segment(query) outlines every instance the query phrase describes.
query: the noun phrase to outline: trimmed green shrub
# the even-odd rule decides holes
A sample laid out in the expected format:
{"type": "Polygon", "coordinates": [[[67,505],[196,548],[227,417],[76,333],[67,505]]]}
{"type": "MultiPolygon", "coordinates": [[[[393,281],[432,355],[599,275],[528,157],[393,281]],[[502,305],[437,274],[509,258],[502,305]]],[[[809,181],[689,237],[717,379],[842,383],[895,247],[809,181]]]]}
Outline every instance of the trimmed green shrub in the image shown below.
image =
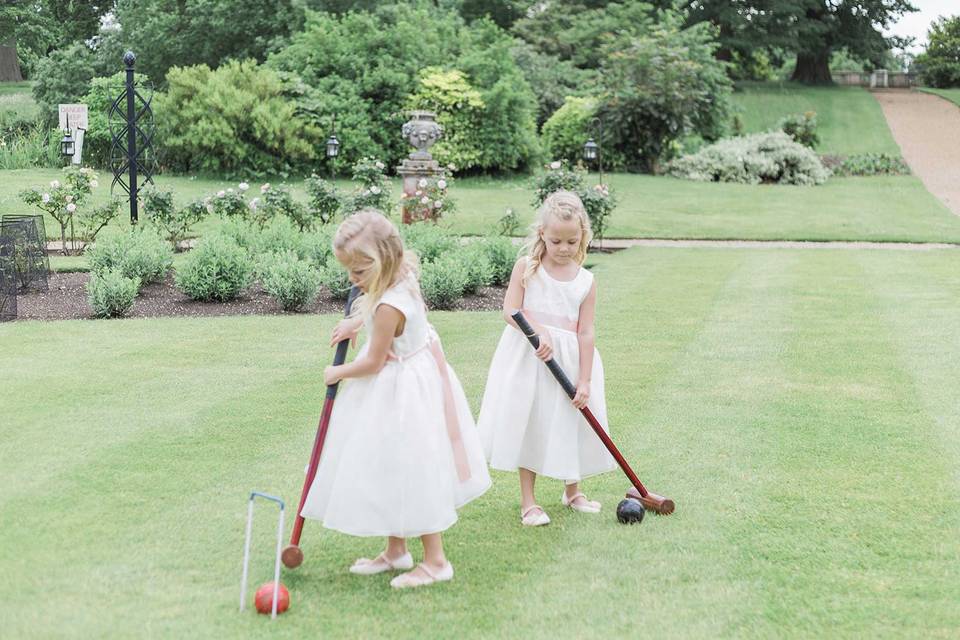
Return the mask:
{"type": "Polygon", "coordinates": [[[845,176],[906,175],[910,175],[910,168],[901,157],[882,153],[868,153],[846,157],[835,171],[836,175],[845,176]]]}
{"type": "Polygon", "coordinates": [[[165,162],[168,167],[183,172],[199,171],[235,175],[284,174],[298,168],[306,168],[323,142],[322,132],[300,113],[295,102],[286,98],[284,84],[277,73],[252,61],[228,61],[213,71],[205,65],[172,68],[167,75],[168,92],[156,96],[157,109],[164,114],[157,137],[164,143],[165,162]]]}
{"type": "Polygon", "coordinates": [[[253,227],[247,249],[253,256],[281,252],[294,252],[300,257],[305,257],[304,250],[304,234],[300,233],[291,221],[285,218],[278,218],[264,228],[260,229],[253,227]]]}
{"type": "MultiPolygon", "coordinates": [[[[591,119],[594,115],[596,107],[596,100],[588,98],[569,96],[560,108],[550,116],[543,126],[542,137],[546,152],[550,158],[565,160],[572,165],[576,165],[581,159],[585,142],[593,133],[591,129],[591,119]]],[[[608,158],[603,159],[608,162],[608,166],[612,166],[608,158]]]]}
{"type": "Polygon", "coordinates": [[[202,301],[225,301],[232,300],[251,283],[253,272],[253,262],[246,250],[229,237],[217,234],[208,236],[200,240],[195,248],[187,254],[175,277],[176,286],[192,299],[202,301]]]}
{"type": "Polygon", "coordinates": [[[303,258],[310,262],[315,268],[320,269],[335,261],[332,244],[334,234],[335,230],[331,227],[326,227],[322,229],[311,233],[304,234],[302,242],[302,254],[303,258]]]}
{"type": "Polygon", "coordinates": [[[817,124],[816,113],[812,111],[808,111],[802,114],[795,114],[787,116],[779,122],[778,129],[790,136],[794,141],[804,145],[812,149],[816,147],[819,142],[819,138],[816,132],[817,124]]]}
{"type": "Polygon", "coordinates": [[[101,318],[121,317],[127,314],[132,306],[141,286],[139,279],[125,276],[119,268],[109,268],[96,273],[92,273],[87,285],[88,301],[95,315],[101,318]]]}
{"type": "Polygon", "coordinates": [[[432,262],[441,256],[455,251],[459,246],[458,238],[445,229],[429,222],[421,222],[402,226],[401,231],[405,247],[416,252],[421,262],[426,263],[432,262]]]}
{"type": "Polygon", "coordinates": [[[487,237],[476,240],[475,243],[483,248],[486,253],[488,261],[491,266],[491,284],[504,286],[508,284],[515,263],[519,253],[519,248],[513,244],[510,238],[504,237],[487,237]]]}
{"type": "Polygon", "coordinates": [[[465,268],[467,276],[467,280],[462,293],[468,294],[474,294],[482,287],[490,285],[494,276],[493,269],[484,247],[476,242],[472,242],[467,245],[456,255],[465,268]]]}
{"type": "Polygon", "coordinates": [[[435,309],[450,309],[462,295],[467,285],[469,277],[467,268],[456,254],[445,254],[434,261],[422,265],[420,278],[422,294],[429,307],[435,309]]]}
{"type": "Polygon", "coordinates": [[[336,260],[330,260],[328,264],[320,271],[320,276],[321,282],[330,292],[333,298],[339,300],[346,300],[348,296],[351,285],[347,272],[336,260]]]}
{"type": "Polygon", "coordinates": [[[117,232],[104,236],[92,247],[85,252],[92,272],[98,274],[111,269],[117,269],[124,277],[136,279],[143,285],[161,280],[172,266],[173,251],[169,244],[151,230],[143,228],[136,228],[125,232],[117,232]]]}
{"type": "Polygon", "coordinates": [[[295,252],[274,253],[264,259],[260,267],[262,284],[267,293],[277,300],[283,309],[287,311],[299,310],[313,302],[316,298],[320,282],[320,272],[308,262],[300,258],[295,252]]]}
{"type": "Polygon", "coordinates": [[[830,177],[830,172],[812,150],[794,141],[784,132],[768,132],[722,140],[693,154],[672,162],[669,169],[671,175],[689,180],[731,182],[750,184],[771,183],[799,185],[820,185],[830,177]]]}

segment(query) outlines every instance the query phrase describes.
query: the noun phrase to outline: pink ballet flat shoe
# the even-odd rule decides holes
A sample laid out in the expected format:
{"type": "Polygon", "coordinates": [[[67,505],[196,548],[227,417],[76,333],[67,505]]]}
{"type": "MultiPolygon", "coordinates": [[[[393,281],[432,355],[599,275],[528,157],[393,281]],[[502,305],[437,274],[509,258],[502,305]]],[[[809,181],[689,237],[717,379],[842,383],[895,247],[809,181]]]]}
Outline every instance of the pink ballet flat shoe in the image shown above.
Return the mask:
{"type": "Polygon", "coordinates": [[[393,570],[410,570],[414,565],[411,554],[409,552],[392,561],[382,553],[374,559],[362,558],[358,559],[349,569],[351,573],[359,575],[373,575],[393,570]]]}
{"type": "Polygon", "coordinates": [[[525,526],[541,526],[549,524],[551,521],[549,517],[543,509],[543,508],[538,505],[534,505],[524,510],[521,509],[521,524],[525,526]]]}
{"type": "Polygon", "coordinates": [[[572,498],[568,498],[565,491],[562,495],[561,501],[562,505],[582,513],[589,513],[593,514],[601,512],[601,504],[598,502],[588,500],[583,493],[577,493],[572,498]],[[583,503],[579,504],[575,501],[583,497],[583,503]]]}
{"type": "Polygon", "coordinates": [[[447,562],[445,566],[438,571],[431,570],[426,564],[422,563],[418,564],[419,573],[415,570],[400,575],[392,579],[390,583],[391,587],[399,589],[408,588],[412,588],[431,585],[436,582],[440,582],[452,580],[454,576],[454,571],[451,563],[447,562]]]}

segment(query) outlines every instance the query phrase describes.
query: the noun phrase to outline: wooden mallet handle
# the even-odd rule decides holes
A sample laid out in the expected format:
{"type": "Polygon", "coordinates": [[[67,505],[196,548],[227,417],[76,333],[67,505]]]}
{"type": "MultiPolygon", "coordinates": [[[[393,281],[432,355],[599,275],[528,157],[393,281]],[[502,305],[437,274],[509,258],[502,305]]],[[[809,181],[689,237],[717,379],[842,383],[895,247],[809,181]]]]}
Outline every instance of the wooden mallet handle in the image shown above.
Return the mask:
{"type": "MultiPolygon", "coordinates": [[[[672,500],[649,492],[644,486],[633,471],[607,433],[588,407],[584,407],[579,410],[633,485],[633,489],[626,496],[637,499],[643,504],[645,508],[661,515],[668,515],[674,511],[675,506],[672,500]]],[[[576,389],[556,360],[552,359],[544,362],[570,399],[576,396],[576,389]]],[[[535,350],[540,347],[539,337],[519,309],[511,316],[535,350]]]]}

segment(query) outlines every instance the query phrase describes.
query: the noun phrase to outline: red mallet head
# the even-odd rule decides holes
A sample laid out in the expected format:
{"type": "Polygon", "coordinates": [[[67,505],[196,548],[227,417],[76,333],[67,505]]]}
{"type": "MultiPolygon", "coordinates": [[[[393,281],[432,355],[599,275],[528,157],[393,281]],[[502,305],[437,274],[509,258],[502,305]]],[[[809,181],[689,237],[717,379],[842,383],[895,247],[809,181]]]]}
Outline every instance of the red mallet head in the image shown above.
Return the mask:
{"type": "MultiPolygon", "coordinates": [[[[268,582],[260,586],[257,590],[255,596],[255,605],[259,613],[264,614],[271,614],[272,612],[275,582],[268,582]]],[[[279,586],[279,592],[277,606],[277,613],[283,613],[289,608],[290,600],[289,593],[286,587],[281,583],[279,586]]]]}

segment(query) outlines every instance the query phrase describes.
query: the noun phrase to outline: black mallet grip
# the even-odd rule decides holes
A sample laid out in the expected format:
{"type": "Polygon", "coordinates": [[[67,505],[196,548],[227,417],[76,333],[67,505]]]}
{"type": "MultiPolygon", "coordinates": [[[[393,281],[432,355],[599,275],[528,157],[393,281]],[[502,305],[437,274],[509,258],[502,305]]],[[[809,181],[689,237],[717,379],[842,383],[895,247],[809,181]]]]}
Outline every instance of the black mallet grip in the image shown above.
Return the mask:
{"type": "MultiPolygon", "coordinates": [[[[546,364],[565,392],[572,400],[576,394],[576,389],[560,366],[552,357],[546,364]]],[[[521,311],[518,310],[511,316],[535,350],[539,348],[540,344],[539,336],[532,327],[523,315],[521,311]]]]}

